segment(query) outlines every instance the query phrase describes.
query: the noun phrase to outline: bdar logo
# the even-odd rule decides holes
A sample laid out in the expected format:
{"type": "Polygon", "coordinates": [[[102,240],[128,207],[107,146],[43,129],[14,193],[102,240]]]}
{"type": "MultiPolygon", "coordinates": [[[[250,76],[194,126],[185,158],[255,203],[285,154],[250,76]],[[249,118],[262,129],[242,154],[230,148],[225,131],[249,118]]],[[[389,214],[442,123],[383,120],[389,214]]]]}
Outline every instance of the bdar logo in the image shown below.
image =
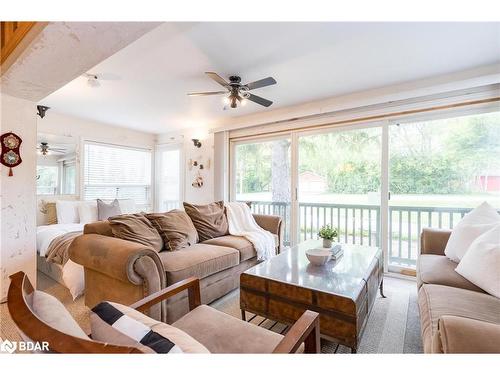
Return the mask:
{"type": "Polygon", "coordinates": [[[12,354],[13,353],[16,351],[16,342],[12,342],[8,340],[6,340],[0,343],[0,352],[4,352],[12,354]]]}

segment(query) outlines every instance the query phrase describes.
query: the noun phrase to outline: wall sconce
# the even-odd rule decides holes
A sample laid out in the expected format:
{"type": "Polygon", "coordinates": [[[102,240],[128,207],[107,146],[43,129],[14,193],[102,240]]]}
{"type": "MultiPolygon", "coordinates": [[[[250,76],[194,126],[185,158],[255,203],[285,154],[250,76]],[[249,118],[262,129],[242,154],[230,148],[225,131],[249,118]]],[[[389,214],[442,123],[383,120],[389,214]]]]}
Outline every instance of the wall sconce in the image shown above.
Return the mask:
{"type": "Polygon", "coordinates": [[[193,143],[195,147],[200,148],[202,145],[199,139],[192,139],[193,143]]]}

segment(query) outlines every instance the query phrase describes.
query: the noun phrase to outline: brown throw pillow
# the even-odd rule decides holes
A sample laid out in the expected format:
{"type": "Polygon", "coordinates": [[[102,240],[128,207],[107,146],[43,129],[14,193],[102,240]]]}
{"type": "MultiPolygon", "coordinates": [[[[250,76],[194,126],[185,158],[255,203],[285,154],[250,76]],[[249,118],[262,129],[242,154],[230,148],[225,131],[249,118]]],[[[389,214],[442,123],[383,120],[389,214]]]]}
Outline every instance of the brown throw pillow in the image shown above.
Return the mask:
{"type": "Polygon", "coordinates": [[[190,218],[184,211],[178,210],[174,210],[164,213],[152,213],[144,215],[152,223],[155,228],[160,234],[163,240],[165,250],[174,251],[196,244],[198,239],[198,233],[190,218]]]}
{"type": "Polygon", "coordinates": [[[48,225],[57,224],[57,218],[56,203],[54,202],[48,202],[45,204],[46,216],[46,224],[48,225]]]}
{"type": "Polygon", "coordinates": [[[200,242],[213,238],[220,237],[228,234],[228,225],[223,200],[205,205],[195,205],[184,202],[183,204],[186,212],[191,219],[198,233],[200,242]]]}
{"type": "Polygon", "coordinates": [[[131,241],[142,244],[149,247],[158,252],[163,249],[163,241],[160,235],[147,218],[140,214],[124,214],[126,215],[113,216],[108,219],[113,235],[118,238],[131,241]]]}

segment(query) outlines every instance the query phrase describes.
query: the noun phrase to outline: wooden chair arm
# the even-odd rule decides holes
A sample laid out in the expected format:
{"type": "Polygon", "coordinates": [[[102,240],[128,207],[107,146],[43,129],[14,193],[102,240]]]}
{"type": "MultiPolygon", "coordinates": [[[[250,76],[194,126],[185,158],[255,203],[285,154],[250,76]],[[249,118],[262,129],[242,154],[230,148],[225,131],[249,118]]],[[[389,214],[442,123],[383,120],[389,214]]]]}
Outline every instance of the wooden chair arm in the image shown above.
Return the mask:
{"type": "Polygon", "coordinates": [[[148,296],[134,303],[130,307],[139,311],[143,312],[152,306],[181,292],[187,289],[188,290],[189,310],[192,310],[201,304],[200,287],[199,279],[195,277],[191,277],[178,282],[170,286],[148,296]]]}
{"type": "Polygon", "coordinates": [[[272,353],[282,353],[284,354],[295,353],[303,342],[305,346],[304,351],[306,353],[320,353],[320,339],[319,318],[319,314],[310,310],[306,310],[298,320],[294,323],[285,336],[276,347],[272,353]]]}

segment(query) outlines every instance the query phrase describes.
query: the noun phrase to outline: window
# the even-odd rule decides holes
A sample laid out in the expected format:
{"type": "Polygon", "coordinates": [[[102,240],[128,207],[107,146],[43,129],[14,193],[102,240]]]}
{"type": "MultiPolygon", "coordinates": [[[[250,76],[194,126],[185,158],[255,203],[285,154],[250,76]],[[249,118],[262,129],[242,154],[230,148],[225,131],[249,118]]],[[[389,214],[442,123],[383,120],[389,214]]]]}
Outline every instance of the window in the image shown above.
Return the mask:
{"type": "Polygon", "coordinates": [[[151,210],[151,151],[142,149],[123,147],[113,145],[92,143],[85,143],[84,154],[83,198],[86,200],[103,199],[133,199],[138,210],[151,210]]]}
{"type": "Polygon", "coordinates": [[[37,165],[37,195],[53,195],[57,194],[58,184],[58,177],[59,167],[56,165],[51,165],[43,166],[37,165]]]}
{"type": "Polygon", "coordinates": [[[157,206],[158,211],[168,211],[172,209],[179,208],[182,202],[182,184],[181,171],[183,171],[182,166],[182,155],[181,144],[177,145],[167,145],[158,147],[158,168],[157,172],[158,180],[157,190],[158,198],[157,206]]]}
{"type": "Polygon", "coordinates": [[[76,167],[74,159],[73,161],[62,161],[62,194],[76,194],[76,167]]]}

